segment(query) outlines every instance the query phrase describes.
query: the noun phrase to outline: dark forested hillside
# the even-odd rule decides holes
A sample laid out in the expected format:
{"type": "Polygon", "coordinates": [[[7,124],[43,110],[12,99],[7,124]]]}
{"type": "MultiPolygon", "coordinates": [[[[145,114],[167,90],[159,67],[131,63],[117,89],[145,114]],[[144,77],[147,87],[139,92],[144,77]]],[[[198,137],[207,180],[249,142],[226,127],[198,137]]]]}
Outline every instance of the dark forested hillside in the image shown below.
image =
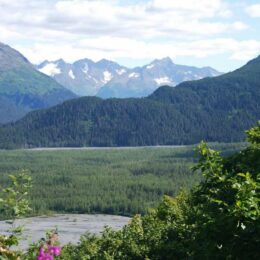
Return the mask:
{"type": "Polygon", "coordinates": [[[74,94],[60,85],[53,79],[37,71],[31,63],[23,56],[18,52],[7,45],[0,43],[0,123],[4,123],[16,120],[20,118],[30,111],[36,109],[49,107],[60,103],[68,99],[76,97],[74,94]]]}
{"type": "Polygon", "coordinates": [[[20,121],[4,126],[0,129],[0,144],[2,148],[23,147],[58,146],[119,146],[187,144],[196,143],[201,140],[212,141],[231,142],[244,140],[243,131],[255,124],[260,117],[260,56],[243,67],[233,72],[217,77],[182,83],[175,88],[165,87],[160,88],[147,98],[135,99],[112,99],[104,100],[93,97],[85,97],[66,102],[61,105],[45,110],[30,113],[20,121]]]}

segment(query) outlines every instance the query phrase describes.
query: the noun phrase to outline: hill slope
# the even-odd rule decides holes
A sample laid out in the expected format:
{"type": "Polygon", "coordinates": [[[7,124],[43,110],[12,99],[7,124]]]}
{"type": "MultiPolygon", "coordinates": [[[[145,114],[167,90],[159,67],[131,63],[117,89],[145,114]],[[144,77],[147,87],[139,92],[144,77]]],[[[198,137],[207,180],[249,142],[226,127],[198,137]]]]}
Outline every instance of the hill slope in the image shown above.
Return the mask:
{"type": "Polygon", "coordinates": [[[62,102],[65,100],[77,97],[74,94],[60,85],[51,78],[37,71],[31,63],[23,56],[20,53],[6,45],[0,43],[0,123],[3,123],[15,120],[20,118],[30,111],[36,109],[44,108],[52,106],[62,102]]]}
{"type": "Polygon", "coordinates": [[[85,97],[69,101],[55,107],[46,110],[32,112],[18,122],[4,126],[0,130],[0,147],[71,146],[121,146],[144,145],[160,145],[187,144],[196,143],[203,139],[209,141],[233,142],[244,140],[243,131],[254,125],[260,117],[260,56],[243,67],[233,72],[214,78],[208,78],[196,81],[185,82],[174,88],[165,86],[160,88],[147,98],[135,99],[112,99],[104,100],[94,97],[85,97]]]}

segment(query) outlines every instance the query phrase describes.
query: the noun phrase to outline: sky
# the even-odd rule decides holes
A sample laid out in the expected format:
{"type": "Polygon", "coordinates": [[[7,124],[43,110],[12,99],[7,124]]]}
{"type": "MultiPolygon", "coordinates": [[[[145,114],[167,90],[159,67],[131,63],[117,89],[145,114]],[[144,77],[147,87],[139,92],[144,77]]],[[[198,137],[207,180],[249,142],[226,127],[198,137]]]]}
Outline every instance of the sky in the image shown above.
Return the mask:
{"type": "Polygon", "coordinates": [[[115,61],[129,67],[140,66],[150,63],[152,60],[170,56],[174,63],[203,67],[210,66],[224,72],[234,70],[260,54],[260,0],[33,0],[0,0],[0,41],[9,45],[21,52],[33,63],[37,64],[45,60],[53,61],[61,58],[68,62],[72,62],[79,59],[87,58],[97,61],[103,58],[115,61]]]}

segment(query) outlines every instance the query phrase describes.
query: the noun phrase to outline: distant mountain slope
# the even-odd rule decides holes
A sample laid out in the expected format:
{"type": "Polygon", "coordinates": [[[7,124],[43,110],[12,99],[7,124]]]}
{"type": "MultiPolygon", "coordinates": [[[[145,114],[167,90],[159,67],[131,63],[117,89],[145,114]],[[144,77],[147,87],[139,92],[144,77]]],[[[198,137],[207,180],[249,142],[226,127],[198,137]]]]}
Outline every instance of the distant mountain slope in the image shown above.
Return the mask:
{"type": "Polygon", "coordinates": [[[66,89],[51,78],[37,71],[29,61],[17,51],[4,44],[0,43],[0,124],[18,119],[25,115],[29,111],[35,109],[46,108],[72,98],[76,97],[76,95],[66,89]]]}
{"type": "Polygon", "coordinates": [[[154,91],[160,86],[164,85],[175,86],[184,81],[196,80],[201,79],[207,77],[212,77],[220,75],[221,73],[209,67],[199,68],[188,66],[174,64],[170,58],[165,58],[160,60],[156,60],[149,64],[145,66],[132,69],[127,72],[120,75],[117,75],[111,79],[108,83],[101,88],[97,94],[97,96],[104,98],[115,97],[121,98],[124,97],[142,97],[150,95],[154,91]]]}
{"type": "Polygon", "coordinates": [[[32,112],[17,122],[0,128],[0,148],[23,147],[64,146],[119,146],[188,144],[197,143],[203,139],[207,141],[232,142],[245,140],[243,131],[255,124],[260,118],[260,56],[236,71],[217,77],[182,83],[175,88],[167,87],[161,87],[147,98],[115,99],[102,100],[96,97],[85,97],[68,101],[62,104],[46,110],[32,112]]]}
{"type": "Polygon", "coordinates": [[[127,71],[128,69],[114,62],[103,59],[96,63],[88,59],[79,60],[73,63],[74,64],[67,63],[61,59],[56,61],[45,61],[36,67],[38,70],[54,78],[59,83],[75,93],[80,96],[93,96],[97,94],[101,87],[102,87],[114,77],[118,75],[127,71]]]}
{"type": "Polygon", "coordinates": [[[148,65],[131,69],[118,65],[117,63],[106,60],[102,60],[96,63],[88,59],[80,60],[71,64],[67,63],[62,60],[53,61],[53,62],[46,61],[37,66],[38,70],[51,76],[64,86],[70,90],[81,96],[88,95],[94,96],[95,95],[104,98],[116,97],[120,98],[131,97],[142,97],[150,94],[161,85],[167,84],[173,86],[175,86],[181,82],[189,80],[193,80],[220,75],[221,73],[209,67],[199,68],[174,64],[170,58],[165,58],[163,59],[154,61],[148,65]]]}

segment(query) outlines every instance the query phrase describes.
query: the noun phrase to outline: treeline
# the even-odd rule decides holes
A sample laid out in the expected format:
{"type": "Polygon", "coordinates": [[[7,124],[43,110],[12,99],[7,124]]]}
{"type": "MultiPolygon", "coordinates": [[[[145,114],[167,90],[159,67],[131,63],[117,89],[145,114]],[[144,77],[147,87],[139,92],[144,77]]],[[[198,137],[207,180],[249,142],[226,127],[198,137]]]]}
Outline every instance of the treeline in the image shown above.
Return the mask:
{"type": "Polygon", "coordinates": [[[201,140],[225,142],[235,142],[244,140],[245,136],[243,131],[256,123],[260,115],[260,57],[238,70],[218,77],[183,83],[175,88],[167,87],[161,87],[150,96],[146,98],[136,99],[112,99],[104,100],[94,97],[85,97],[69,101],[50,109],[37,111],[30,113],[20,121],[0,127],[0,147],[4,148],[72,146],[124,146],[190,144],[197,143],[201,140]]]}

